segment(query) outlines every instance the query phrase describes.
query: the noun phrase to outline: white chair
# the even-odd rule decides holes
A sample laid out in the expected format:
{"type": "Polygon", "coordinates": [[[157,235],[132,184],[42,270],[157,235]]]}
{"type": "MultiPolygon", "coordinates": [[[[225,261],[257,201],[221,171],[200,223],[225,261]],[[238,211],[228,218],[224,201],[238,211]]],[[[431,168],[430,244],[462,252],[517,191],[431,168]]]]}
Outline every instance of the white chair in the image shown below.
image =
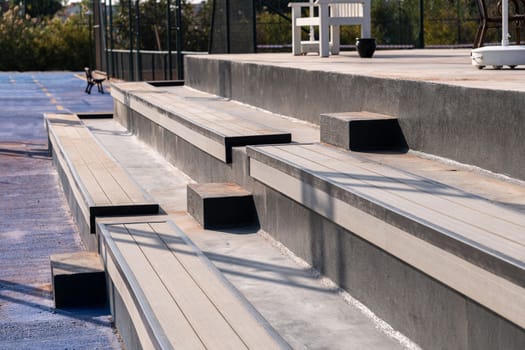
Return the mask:
{"type": "Polygon", "coordinates": [[[361,38],[371,38],[370,0],[318,0],[314,2],[288,3],[292,10],[292,46],[294,55],[300,55],[308,52],[317,51],[321,57],[328,57],[330,52],[334,55],[338,54],[340,50],[340,25],[361,25],[361,38]],[[319,41],[315,41],[312,28],[309,40],[305,41],[301,41],[301,26],[319,27],[319,41]],[[309,6],[310,10],[310,17],[301,17],[301,9],[309,6]],[[316,8],[318,13],[315,13],[316,8]]]}

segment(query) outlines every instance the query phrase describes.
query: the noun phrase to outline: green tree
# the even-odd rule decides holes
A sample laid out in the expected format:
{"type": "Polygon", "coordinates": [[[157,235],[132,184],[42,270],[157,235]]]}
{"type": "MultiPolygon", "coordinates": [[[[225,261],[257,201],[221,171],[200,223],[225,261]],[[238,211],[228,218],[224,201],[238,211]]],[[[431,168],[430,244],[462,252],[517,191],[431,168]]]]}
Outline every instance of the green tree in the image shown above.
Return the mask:
{"type": "Polygon", "coordinates": [[[0,21],[0,46],[2,50],[0,57],[0,70],[47,70],[51,69],[70,70],[78,70],[87,65],[89,48],[89,34],[87,26],[79,16],[73,16],[64,20],[59,17],[49,18],[44,17],[36,18],[27,15],[23,16],[19,6],[14,6],[2,14],[0,21]]]}
{"type": "MultiPolygon", "coordinates": [[[[136,2],[132,0],[131,7],[131,18],[129,14],[129,1],[122,1],[115,12],[114,21],[114,28],[115,48],[128,49],[131,42],[136,49],[137,45],[137,34],[139,34],[140,40],[140,49],[145,50],[167,50],[167,0],[162,0],[158,1],[154,0],[147,0],[139,3],[139,24],[137,32],[137,19],[136,2]],[[129,25],[131,19],[132,23],[132,31],[130,36],[129,25]]],[[[211,1],[204,1],[200,4],[192,4],[186,0],[182,0],[182,25],[183,41],[182,46],[183,50],[196,51],[206,51],[208,47],[209,34],[211,14],[211,1]]],[[[171,10],[171,46],[174,51],[176,48],[176,24],[175,0],[171,0],[172,9],[171,10]]]]}
{"type": "Polygon", "coordinates": [[[62,4],[56,0],[24,0],[23,3],[25,7],[25,13],[32,17],[53,16],[58,11],[62,8],[62,4]]]}

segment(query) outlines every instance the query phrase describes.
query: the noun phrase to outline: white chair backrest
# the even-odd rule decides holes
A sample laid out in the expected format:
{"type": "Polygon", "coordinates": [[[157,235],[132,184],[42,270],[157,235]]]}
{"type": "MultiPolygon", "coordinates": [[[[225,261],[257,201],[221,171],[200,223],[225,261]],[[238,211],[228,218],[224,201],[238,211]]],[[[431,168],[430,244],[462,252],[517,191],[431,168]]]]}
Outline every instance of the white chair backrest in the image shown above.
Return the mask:
{"type": "Polygon", "coordinates": [[[331,13],[331,17],[363,17],[363,3],[335,3],[330,5],[331,13]]]}

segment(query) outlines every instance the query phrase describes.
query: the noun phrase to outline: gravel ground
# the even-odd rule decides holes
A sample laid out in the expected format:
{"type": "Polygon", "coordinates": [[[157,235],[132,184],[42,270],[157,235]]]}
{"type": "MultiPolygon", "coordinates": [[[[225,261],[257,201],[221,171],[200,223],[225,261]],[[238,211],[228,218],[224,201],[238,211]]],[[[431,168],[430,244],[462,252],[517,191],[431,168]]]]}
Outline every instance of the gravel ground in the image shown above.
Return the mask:
{"type": "Polygon", "coordinates": [[[107,309],[79,309],[55,310],[53,306],[49,260],[50,254],[83,250],[77,229],[71,217],[50,158],[47,154],[47,139],[42,116],[42,112],[58,112],[105,111],[113,109],[110,95],[86,95],[83,90],[86,84],[72,73],[55,72],[51,73],[0,73],[0,267],[0,349],[122,349],[117,333],[111,326],[111,319],[107,309]]]}

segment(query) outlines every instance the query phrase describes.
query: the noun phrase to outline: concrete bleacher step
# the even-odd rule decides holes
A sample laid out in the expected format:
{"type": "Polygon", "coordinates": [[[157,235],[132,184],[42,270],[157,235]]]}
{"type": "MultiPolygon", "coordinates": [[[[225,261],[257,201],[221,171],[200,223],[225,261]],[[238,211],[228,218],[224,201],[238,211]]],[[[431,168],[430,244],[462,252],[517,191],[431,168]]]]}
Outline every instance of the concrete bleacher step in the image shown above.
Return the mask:
{"type": "Polygon", "coordinates": [[[233,183],[206,183],[204,184],[189,184],[187,187],[187,210],[204,228],[209,229],[236,227],[251,225],[257,223],[257,215],[252,194],[238,185],[233,183]]]}
{"type": "MultiPolygon", "coordinates": [[[[524,249],[525,215],[521,212],[512,210],[443,183],[375,162],[357,154],[318,144],[297,144],[293,145],[258,146],[248,147],[247,153],[250,158],[250,176],[343,228],[452,289],[467,297],[463,302],[469,299],[498,315],[499,319],[490,314],[481,317],[469,309],[454,316],[454,321],[466,319],[473,331],[467,335],[468,341],[474,341],[477,332],[487,332],[496,325],[503,334],[517,334],[511,349],[517,344],[525,342],[525,333],[516,331],[516,327],[525,328],[525,260],[524,249]]],[[[432,301],[444,309],[451,308],[452,297],[436,298],[432,301]]],[[[425,310],[425,301],[416,308],[417,298],[411,298],[406,308],[425,310]]],[[[301,225],[291,219],[288,225],[301,225]]],[[[298,246],[296,242],[288,242],[292,246],[298,246]]]]}
{"type": "Polygon", "coordinates": [[[101,254],[108,269],[111,311],[127,349],[289,349],[288,345],[253,307],[224,277],[177,225],[164,216],[146,217],[104,218],[97,221],[97,231],[101,238],[101,254]]]}
{"type": "Polygon", "coordinates": [[[320,115],[320,125],[321,141],[329,144],[349,150],[358,151],[403,151],[408,149],[407,143],[404,137],[397,118],[391,116],[363,111],[361,112],[325,113],[320,115]]]}
{"type": "MultiPolygon", "coordinates": [[[[255,111],[249,108],[215,96],[189,89],[184,86],[173,86],[162,89],[149,85],[132,85],[128,84],[114,85],[112,92],[116,105],[121,119],[131,118],[135,113],[151,122],[156,126],[145,128],[136,127],[144,123],[121,121],[125,125],[131,127],[131,131],[138,134],[142,138],[156,139],[158,143],[165,136],[166,132],[189,143],[193,146],[226,163],[232,163],[232,148],[241,146],[262,144],[291,143],[291,132],[270,127],[264,123],[256,121],[249,117],[255,111]]],[[[271,117],[271,113],[257,112],[271,117]]],[[[174,143],[180,148],[180,140],[174,143]]]]}
{"type": "Polygon", "coordinates": [[[95,218],[102,216],[129,215],[150,215],[159,213],[159,205],[153,201],[114,159],[107,152],[98,142],[89,130],[76,115],[68,114],[45,114],[45,121],[48,132],[50,149],[70,207],[85,242],[90,250],[96,251],[97,247],[96,239],[88,236],[95,233],[95,218]]]}
{"type": "Polygon", "coordinates": [[[106,278],[104,268],[99,254],[92,252],[83,252],[66,253],[50,255],[50,260],[52,279],[52,285],[55,308],[82,307],[101,306],[106,305],[107,300],[106,293],[106,278]]]}

